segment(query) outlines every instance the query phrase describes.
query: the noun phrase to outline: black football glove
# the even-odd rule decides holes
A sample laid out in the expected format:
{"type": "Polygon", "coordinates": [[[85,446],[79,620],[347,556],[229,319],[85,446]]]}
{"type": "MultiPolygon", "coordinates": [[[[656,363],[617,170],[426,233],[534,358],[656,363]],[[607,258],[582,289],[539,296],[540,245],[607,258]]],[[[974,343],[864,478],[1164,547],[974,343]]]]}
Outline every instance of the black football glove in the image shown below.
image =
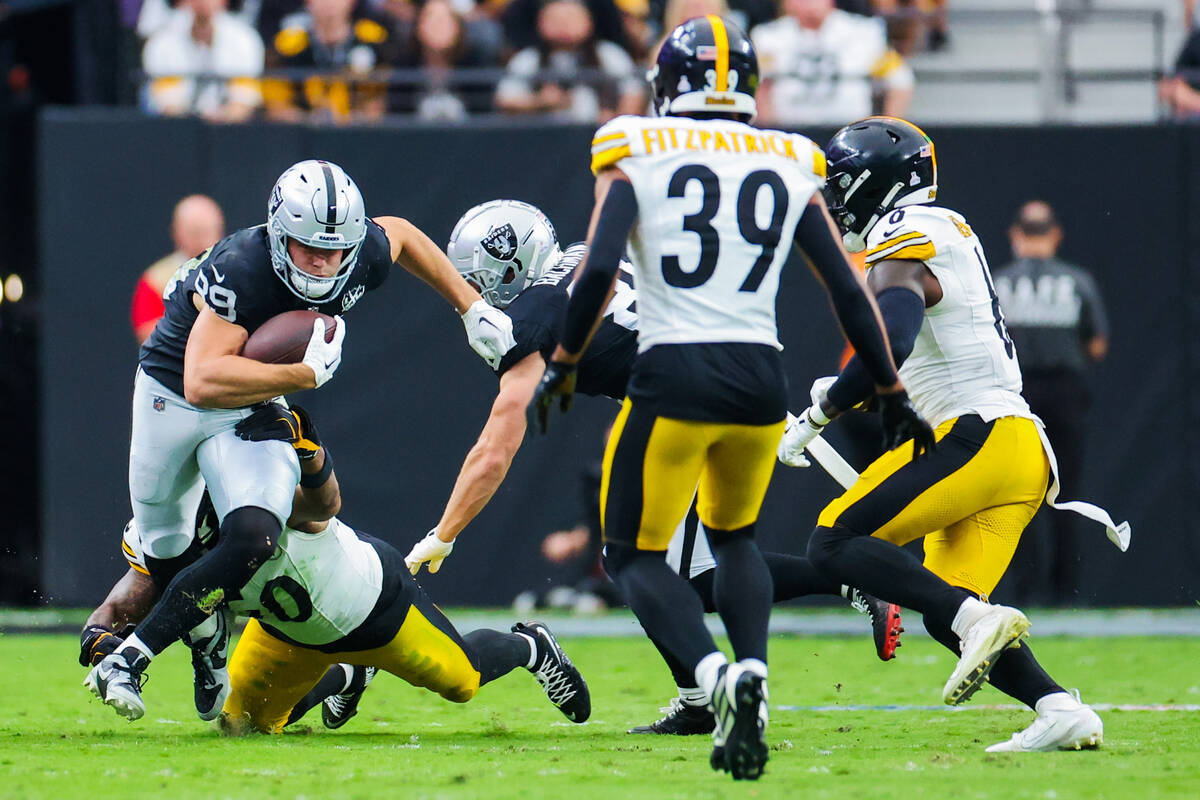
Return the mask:
{"type": "Polygon", "coordinates": [[[917,411],[905,391],[878,395],[884,435],[884,446],[886,450],[892,450],[911,439],[914,445],[913,454],[914,461],[936,450],[936,442],[933,430],[917,411]]]}
{"type": "Polygon", "coordinates": [[[86,627],[81,634],[81,647],[79,659],[79,663],[85,667],[95,666],[108,655],[114,652],[124,643],[124,639],[133,633],[134,626],[129,625],[118,634],[101,626],[92,625],[86,627]]]}
{"type": "Polygon", "coordinates": [[[276,402],[270,402],[263,405],[236,425],[235,432],[241,439],[249,441],[264,441],[275,440],[288,442],[293,446],[301,460],[314,458],[322,445],[316,429],[306,411],[299,406],[286,407],[276,402]]]}
{"type": "Polygon", "coordinates": [[[559,398],[560,409],[564,413],[568,411],[572,403],[577,377],[577,365],[550,360],[527,408],[528,425],[543,434],[547,433],[549,412],[555,398],[559,398]]]}

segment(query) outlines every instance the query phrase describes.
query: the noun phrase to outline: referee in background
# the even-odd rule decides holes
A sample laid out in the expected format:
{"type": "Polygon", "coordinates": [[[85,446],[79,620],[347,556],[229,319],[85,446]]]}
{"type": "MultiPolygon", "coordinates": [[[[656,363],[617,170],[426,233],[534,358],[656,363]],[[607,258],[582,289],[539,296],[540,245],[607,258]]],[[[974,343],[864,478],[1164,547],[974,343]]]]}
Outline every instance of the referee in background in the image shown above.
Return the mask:
{"type": "MultiPolygon", "coordinates": [[[[1057,457],[1063,498],[1077,497],[1081,490],[1086,424],[1092,399],[1086,375],[1090,366],[1105,359],[1108,347],[1108,319],[1093,276],[1083,267],[1063,261],[1056,256],[1064,234],[1049,203],[1035,200],[1022,205],[1008,233],[1015,261],[996,271],[994,279],[1008,329],[1020,355],[1025,397],[1034,413],[1043,420],[1057,457]]],[[[1063,606],[1076,605],[1079,593],[1078,576],[1081,556],[1074,514],[1050,513],[1051,540],[1046,542],[1044,537],[1026,537],[1017,553],[1018,594],[1034,596],[1028,599],[1063,606]],[[1038,585],[1048,579],[1048,588],[1038,585]]]]}

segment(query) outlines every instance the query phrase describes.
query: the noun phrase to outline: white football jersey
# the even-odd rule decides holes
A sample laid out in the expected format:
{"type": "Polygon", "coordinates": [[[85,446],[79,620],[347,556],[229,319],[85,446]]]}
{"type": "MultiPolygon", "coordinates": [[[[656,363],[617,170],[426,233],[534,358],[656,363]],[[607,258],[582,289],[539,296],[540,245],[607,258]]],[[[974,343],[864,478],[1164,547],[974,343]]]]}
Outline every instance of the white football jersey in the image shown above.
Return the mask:
{"type": "Polygon", "coordinates": [[[872,95],[876,86],[886,89],[911,89],[914,83],[913,73],[900,56],[888,46],[883,21],[834,9],[817,30],[806,29],[789,15],[755,27],[751,36],[758,58],[762,79],[770,82],[770,100],[775,119],[782,124],[805,124],[824,123],[840,126],[872,114],[872,95]]]}
{"type": "Polygon", "coordinates": [[[801,135],[761,129],[730,120],[621,116],[599,129],[592,143],[592,172],[616,165],[630,178],[638,203],[638,218],[629,237],[629,255],[635,270],[638,299],[639,353],[655,345],[712,342],[750,342],[779,347],[774,306],[781,268],[790,251],[796,225],[811,196],[823,186],[826,163],[821,149],[801,135]]]}
{"type": "Polygon", "coordinates": [[[256,572],[242,592],[243,599],[229,604],[237,614],[257,617],[296,642],[307,645],[324,645],[348,635],[363,623],[375,606],[382,589],[382,564],[375,547],[359,538],[352,528],[333,518],[322,533],[308,534],[284,526],[274,556],[256,572]]]}
{"type": "Polygon", "coordinates": [[[945,208],[917,205],[897,209],[874,226],[867,237],[867,269],[885,259],[908,259],[922,261],[939,281],[944,297],[927,311],[913,350],[899,370],[900,377],[918,410],[934,427],[948,419],[973,412],[987,421],[1005,416],[1033,417],[1021,394],[1022,382],[1016,352],[1007,330],[981,243],[961,216],[945,208]]]}

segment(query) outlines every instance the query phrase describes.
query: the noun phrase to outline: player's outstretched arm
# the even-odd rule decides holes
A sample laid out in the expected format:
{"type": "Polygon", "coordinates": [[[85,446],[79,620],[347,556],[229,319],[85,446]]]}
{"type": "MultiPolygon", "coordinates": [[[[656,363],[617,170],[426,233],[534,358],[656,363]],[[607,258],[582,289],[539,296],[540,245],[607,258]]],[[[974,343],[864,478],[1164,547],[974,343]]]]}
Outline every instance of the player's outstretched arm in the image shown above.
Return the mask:
{"type": "Polygon", "coordinates": [[[315,370],[304,363],[288,364],[264,364],[239,355],[248,338],[247,329],[223,319],[207,307],[202,307],[189,335],[184,358],[184,398],[193,405],[206,408],[240,408],[294,392],[317,387],[315,370]]]}
{"type": "Polygon", "coordinates": [[[563,412],[569,409],[575,386],[575,369],[601,322],[604,310],[611,300],[629,233],[638,216],[637,198],[627,175],[617,167],[610,167],[597,174],[594,207],[588,234],[588,252],[577,271],[575,287],[568,305],[563,335],[529,404],[529,414],[542,434],[547,431],[549,410],[557,397],[563,412]]]}
{"type": "Polygon", "coordinates": [[[462,317],[471,348],[494,369],[508,350],[515,345],[511,320],[501,311],[488,305],[455,269],[443,251],[419,229],[406,220],[398,217],[377,217],[374,221],[382,227],[389,240],[392,259],[436,290],[462,317]]]}
{"type": "MultiPolygon", "coordinates": [[[[438,523],[429,534],[446,544],[452,543],[463,529],[482,511],[503,482],[525,435],[526,427],[525,410],[541,377],[545,361],[537,352],[530,354],[504,373],[488,419],[477,441],[468,454],[457,477],[450,497],[438,523]]],[[[429,563],[442,549],[434,542],[428,542],[430,553],[418,552],[421,542],[405,560],[411,571],[416,574],[422,564],[429,563]]]]}
{"type": "Polygon", "coordinates": [[[333,471],[333,463],[308,412],[298,405],[288,407],[276,401],[264,405],[238,423],[234,430],[239,438],[249,441],[283,441],[292,445],[298,457],[301,470],[300,482],[296,489],[288,525],[292,527],[309,522],[323,522],[337,514],[341,507],[340,487],[333,471]]]}

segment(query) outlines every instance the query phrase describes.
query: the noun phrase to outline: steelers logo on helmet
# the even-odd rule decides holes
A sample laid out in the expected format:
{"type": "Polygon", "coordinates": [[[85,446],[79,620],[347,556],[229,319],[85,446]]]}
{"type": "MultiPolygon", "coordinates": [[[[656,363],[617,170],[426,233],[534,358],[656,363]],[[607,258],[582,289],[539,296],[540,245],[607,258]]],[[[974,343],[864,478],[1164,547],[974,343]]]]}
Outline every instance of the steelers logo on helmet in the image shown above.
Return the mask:
{"type": "Polygon", "coordinates": [[[933,142],[919,127],[903,119],[879,116],[867,118],[851,124],[837,132],[826,147],[827,175],[825,194],[829,210],[843,232],[843,242],[852,253],[865,250],[867,237],[872,228],[895,208],[932,202],[937,195],[937,165],[933,142]]]}
{"type": "Polygon", "coordinates": [[[756,54],[748,38],[737,26],[715,14],[690,19],[674,29],[661,46],[656,61],[647,76],[652,86],[657,115],[716,115],[740,118],[749,121],[756,113],[755,95],[759,80],[756,54]]]}

